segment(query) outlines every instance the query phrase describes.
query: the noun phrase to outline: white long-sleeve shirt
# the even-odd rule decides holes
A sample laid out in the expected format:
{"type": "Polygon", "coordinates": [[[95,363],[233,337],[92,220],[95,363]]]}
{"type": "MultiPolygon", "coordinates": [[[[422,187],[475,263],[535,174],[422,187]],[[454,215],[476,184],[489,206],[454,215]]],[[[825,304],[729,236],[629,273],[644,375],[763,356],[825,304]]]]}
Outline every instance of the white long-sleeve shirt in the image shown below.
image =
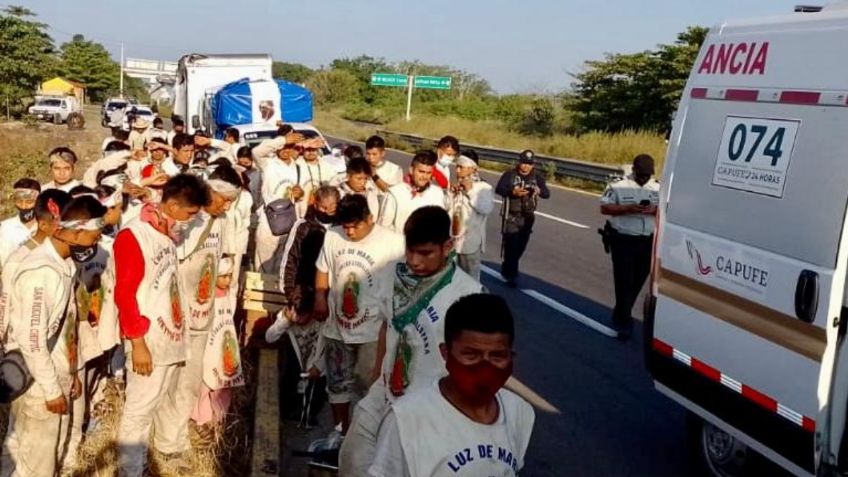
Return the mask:
{"type": "Polygon", "coordinates": [[[301,167],[300,174],[298,174],[299,165],[296,160],[292,160],[287,163],[276,157],[276,151],[285,144],[285,137],[281,137],[265,140],[253,149],[254,160],[262,175],[262,188],[261,193],[264,204],[268,204],[278,199],[288,198],[291,187],[305,180],[305,172],[301,167]]]}
{"type": "Polygon", "coordinates": [[[438,186],[431,184],[422,192],[414,192],[412,187],[404,181],[390,188],[385,198],[382,214],[378,221],[382,225],[403,234],[405,223],[414,211],[425,206],[438,206],[446,209],[446,199],[444,191],[438,186]]]}
{"type": "Polygon", "coordinates": [[[17,215],[0,222],[0,272],[5,267],[5,263],[11,254],[30,238],[35,229],[35,225],[29,227],[20,221],[20,219],[17,215]]]}
{"type": "Polygon", "coordinates": [[[74,336],[69,331],[75,324],[75,310],[71,303],[73,278],[75,271],[72,260],[59,257],[51,241],[47,240],[28,255],[26,262],[19,266],[11,293],[8,345],[10,349],[20,349],[28,368],[46,400],[53,400],[68,392],[71,379],[71,355],[75,353],[76,341],[68,342],[68,337],[74,336]],[[48,348],[48,342],[61,334],[52,350],[48,348]]]}
{"type": "Polygon", "coordinates": [[[132,154],[128,151],[119,151],[108,155],[92,163],[86,171],[83,177],[83,184],[88,187],[93,188],[97,186],[97,175],[102,171],[107,171],[118,168],[129,162],[132,156],[132,154]]]}

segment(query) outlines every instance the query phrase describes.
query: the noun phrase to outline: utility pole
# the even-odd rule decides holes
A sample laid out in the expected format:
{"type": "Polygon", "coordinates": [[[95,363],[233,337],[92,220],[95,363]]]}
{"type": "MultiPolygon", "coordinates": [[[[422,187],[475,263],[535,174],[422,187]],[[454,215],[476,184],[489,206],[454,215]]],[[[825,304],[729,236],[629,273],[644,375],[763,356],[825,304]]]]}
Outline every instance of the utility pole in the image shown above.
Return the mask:
{"type": "Polygon", "coordinates": [[[408,77],[408,95],[407,100],[406,117],[406,121],[411,121],[411,111],[412,99],[414,84],[414,76],[410,74],[408,77]]]}
{"type": "Polygon", "coordinates": [[[120,60],[120,74],[119,83],[120,97],[124,99],[124,45],[121,41],[120,60]]]}

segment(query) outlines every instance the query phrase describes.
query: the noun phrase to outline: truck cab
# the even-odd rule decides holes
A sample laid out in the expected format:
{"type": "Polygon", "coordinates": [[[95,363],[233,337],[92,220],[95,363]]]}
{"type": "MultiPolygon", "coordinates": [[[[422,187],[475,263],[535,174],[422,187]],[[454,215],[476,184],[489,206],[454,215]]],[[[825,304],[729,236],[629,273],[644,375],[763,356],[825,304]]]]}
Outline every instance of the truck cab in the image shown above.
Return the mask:
{"type": "Polygon", "coordinates": [[[840,2],[814,13],[799,13],[760,19],[727,22],[712,29],[701,50],[685,88],[673,126],[663,178],[649,300],[646,307],[646,360],[657,390],[686,408],[698,425],[700,452],[714,475],[733,476],[743,467],[738,458],[750,448],[797,476],[829,475],[848,471],[845,436],[848,399],[846,268],[848,261],[848,160],[848,145],[843,136],[848,127],[848,65],[843,60],[843,47],[848,41],[848,9],[840,2]]]}

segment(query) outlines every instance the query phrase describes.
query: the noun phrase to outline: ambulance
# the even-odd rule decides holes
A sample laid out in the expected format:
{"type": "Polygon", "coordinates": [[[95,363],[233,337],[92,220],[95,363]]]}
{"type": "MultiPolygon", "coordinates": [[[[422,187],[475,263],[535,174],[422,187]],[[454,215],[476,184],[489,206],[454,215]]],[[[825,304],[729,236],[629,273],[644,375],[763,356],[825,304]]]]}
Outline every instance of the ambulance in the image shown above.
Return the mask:
{"type": "Polygon", "coordinates": [[[848,298],[846,294],[848,175],[848,3],[838,2],[815,12],[724,23],[711,30],[695,62],[674,121],[663,178],[650,291],[645,310],[646,360],[657,390],[689,410],[699,451],[713,476],[746,475],[752,455],[764,456],[796,476],[841,475],[848,471],[848,441],[845,433],[848,402],[848,298]]]}

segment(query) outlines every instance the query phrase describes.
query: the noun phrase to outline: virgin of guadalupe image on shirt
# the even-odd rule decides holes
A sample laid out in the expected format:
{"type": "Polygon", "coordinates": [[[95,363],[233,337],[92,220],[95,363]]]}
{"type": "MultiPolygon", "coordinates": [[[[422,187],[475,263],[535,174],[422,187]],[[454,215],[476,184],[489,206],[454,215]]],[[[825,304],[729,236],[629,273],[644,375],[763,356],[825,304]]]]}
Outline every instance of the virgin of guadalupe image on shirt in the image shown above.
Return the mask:
{"type": "Polygon", "coordinates": [[[170,297],[170,301],[173,323],[176,329],[181,329],[182,327],[183,318],[178,287],[176,279],[172,279],[169,292],[170,297]]]}
{"type": "Polygon", "coordinates": [[[341,310],[344,317],[349,320],[355,320],[359,312],[359,306],[358,301],[360,290],[360,285],[354,273],[349,273],[347,281],[342,292],[342,303],[341,310]]]}
{"type": "Polygon", "coordinates": [[[211,299],[213,283],[215,280],[215,269],[214,260],[212,255],[206,255],[198,283],[195,295],[196,302],[199,304],[205,304],[211,299]]]}
{"type": "Polygon", "coordinates": [[[239,362],[238,343],[234,334],[229,330],[225,330],[222,345],[222,360],[223,372],[226,377],[231,378],[237,374],[239,370],[239,362]]]}

